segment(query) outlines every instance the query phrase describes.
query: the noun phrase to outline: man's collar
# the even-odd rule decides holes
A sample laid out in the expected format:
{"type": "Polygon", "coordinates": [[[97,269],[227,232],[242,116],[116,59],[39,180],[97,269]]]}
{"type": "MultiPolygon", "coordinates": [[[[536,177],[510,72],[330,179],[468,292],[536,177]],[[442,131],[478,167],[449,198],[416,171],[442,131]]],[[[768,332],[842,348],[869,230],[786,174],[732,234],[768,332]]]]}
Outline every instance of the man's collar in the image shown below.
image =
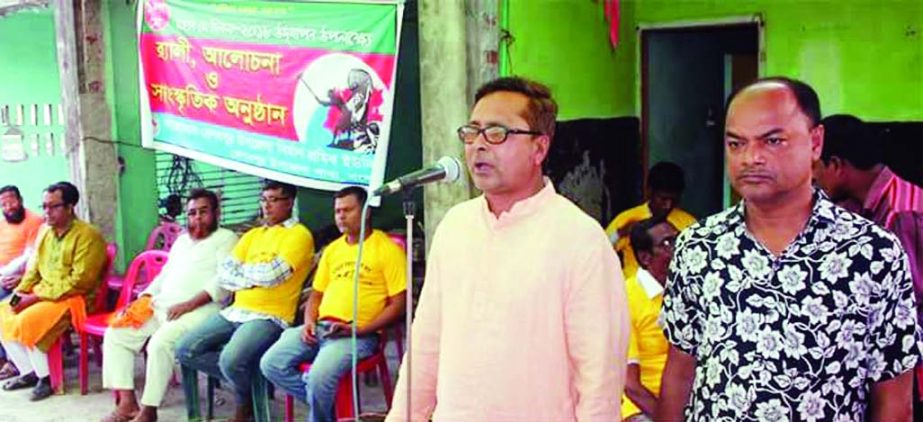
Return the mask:
{"type": "MultiPolygon", "coordinates": [[[[836,206],[821,189],[814,186],[812,194],[812,207],[811,214],[808,221],[812,223],[815,218],[820,218],[829,221],[835,221],[835,212],[836,206]]],[[[745,212],[746,214],[745,200],[742,199],[733,207],[730,215],[731,219],[728,221],[728,225],[738,222],[742,223],[745,222],[745,212]]]]}
{"type": "Polygon", "coordinates": [[[57,230],[53,227],[49,227],[52,231],[56,238],[60,239],[64,237],[71,231],[78,220],[77,218],[73,218],[59,236],[57,233],[57,230]]]}
{"type": "Polygon", "coordinates": [[[639,284],[643,289],[649,300],[652,299],[664,292],[664,288],[649,272],[642,268],[639,268],[636,273],[635,277],[639,284]]]}
{"type": "Polygon", "coordinates": [[[862,206],[863,210],[875,210],[882,199],[887,186],[895,176],[893,172],[886,166],[884,165],[870,187],[862,206]]]}
{"type": "MultiPolygon", "coordinates": [[[[290,228],[294,226],[299,223],[299,219],[294,214],[285,220],[280,223],[276,224],[276,225],[280,225],[284,228],[290,228]]],[[[275,225],[266,224],[264,222],[264,227],[270,227],[275,225]]]]}

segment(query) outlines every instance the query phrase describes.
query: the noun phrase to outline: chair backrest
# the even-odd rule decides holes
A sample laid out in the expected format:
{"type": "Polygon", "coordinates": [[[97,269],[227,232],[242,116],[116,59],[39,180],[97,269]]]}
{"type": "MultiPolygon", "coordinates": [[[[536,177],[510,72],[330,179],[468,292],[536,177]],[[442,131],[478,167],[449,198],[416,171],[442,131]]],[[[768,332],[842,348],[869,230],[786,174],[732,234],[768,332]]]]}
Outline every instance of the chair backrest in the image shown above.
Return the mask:
{"type": "Polygon", "coordinates": [[[167,222],[163,222],[152,230],[148,238],[145,246],[145,250],[158,250],[169,251],[173,244],[183,231],[183,227],[179,224],[167,222]]]}
{"type": "Polygon", "coordinates": [[[118,300],[116,304],[116,310],[124,308],[133,298],[134,291],[147,286],[160,273],[168,258],[168,253],[161,250],[150,250],[142,252],[133,259],[125,275],[118,300]]]}
{"type": "Polygon", "coordinates": [[[94,312],[103,312],[106,307],[108,292],[108,286],[106,279],[112,270],[117,255],[118,247],[116,243],[108,243],[106,246],[106,253],[107,257],[103,271],[100,276],[100,281],[95,294],[92,310],[94,312]]]}

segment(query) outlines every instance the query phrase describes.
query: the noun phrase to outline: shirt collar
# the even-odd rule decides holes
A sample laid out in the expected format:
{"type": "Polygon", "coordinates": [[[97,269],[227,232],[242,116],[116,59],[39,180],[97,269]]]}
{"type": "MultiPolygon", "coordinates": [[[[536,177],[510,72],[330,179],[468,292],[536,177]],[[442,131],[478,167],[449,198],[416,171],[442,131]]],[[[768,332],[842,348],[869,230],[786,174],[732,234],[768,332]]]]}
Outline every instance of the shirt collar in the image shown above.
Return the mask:
{"type": "Polygon", "coordinates": [[[664,288],[649,272],[642,268],[639,268],[636,273],[636,279],[647,295],[648,299],[652,299],[664,292],[664,288]]]}
{"type": "Polygon", "coordinates": [[[863,210],[874,210],[882,199],[884,195],[885,190],[891,179],[895,177],[894,173],[885,165],[873,182],[863,203],[863,210]]]}
{"type": "MultiPolygon", "coordinates": [[[[294,226],[299,223],[299,219],[293,213],[293,215],[289,217],[289,218],[278,224],[276,225],[280,225],[284,228],[290,228],[294,226]]],[[[263,227],[269,227],[274,226],[264,223],[263,227]]]]}
{"type": "Polygon", "coordinates": [[[52,232],[52,233],[56,238],[60,240],[67,236],[67,234],[71,232],[79,220],[75,217],[76,218],[72,219],[61,235],[58,235],[54,228],[49,226],[49,228],[52,232]]]}
{"type": "MultiPolygon", "coordinates": [[[[821,220],[829,222],[835,222],[835,216],[836,206],[823,191],[815,187],[813,190],[813,202],[811,214],[809,218],[808,225],[814,224],[821,220]]],[[[745,201],[741,200],[738,204],[733,207],[728,220],[729,225],[745,222],[745,201]]]]}
{"type": "Polygon", "coordinates": [[[485,195],[480,196],[482,212],[492,228],[499,228],[517,222],[539,210],[556,195],[556,191],[550,179],[544,176],[544,187],[534,195],[514,203],[508,211],[501,213],[499,217],[495,216],[490,210],[485,195]]]}

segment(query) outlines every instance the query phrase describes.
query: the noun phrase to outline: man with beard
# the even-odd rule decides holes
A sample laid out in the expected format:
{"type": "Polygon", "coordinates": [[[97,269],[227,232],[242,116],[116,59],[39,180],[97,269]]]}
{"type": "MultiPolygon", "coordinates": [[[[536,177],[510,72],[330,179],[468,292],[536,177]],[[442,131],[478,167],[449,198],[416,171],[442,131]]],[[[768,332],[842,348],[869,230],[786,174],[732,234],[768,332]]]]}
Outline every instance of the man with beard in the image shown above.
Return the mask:
{"type": "MultiPolygon", "coordinates": [[[[42,218],[26,209],[23,205],[19,189],[11,184],[0,188],[0,207],[3,213],[4,219],[0,221],[0,300],[10,295],[21,279],[27,261],[42,223],[42,218]]],[[[0,381],[19,375],[14,365],[8,361],[4,350],[0,346],[0,381]]]]}
{"type": "MultiPolygon", "coordinates": [[[[264,218],[262,225],[251,229],[243,235],[228,257],[219,264],[217,279],[218,286],[234,294],[233,302],[219,313],[211,315],[200,324],[181,337],[176,346],[175,353],[184,373],[184,379],[190,380],[198,371],[224,380],[234,393],[237,406],[231,421],[238,422],[248,421],[254,418],[254,404],[251,393],[255,381],[260,382],[259,361],[263,354],[294,321],[302,285],[310,270],[314,252],[314,242],[311,233],[293,213],[297,190],[296,186],[269,180],[263,188],[259,199],[264,218]]],[[[198,405],[193,383],[183,383],[189,410],[198,405]]]]}
{"type": "Polygon", "coordinates": [[[30,401],[44,400],[53,393],[50,382],[47,352],[57,339],[71,326],[80,326],[88,313],[93,310],[94,298],[99,285],[102,281],[107,259],[105,240],[97,228],[77,218],[75,208],[79,200],[79,190],[72,184],[63,180],[46,188],[43,197],[44,220],[48,227],[38,238],[35,245],[35,254],[30,260],[25,274],[8,302],[0,303],[0,329],[3,345],[8,355],[22,375],[5,383],[3,390],[14,390],[33,387],[30,401]]]}
{"type": "Polygon", "coordinates": [[[161,403],[174,367],[174,346],[179,338],[206,318],[218,312],[220,302],[227,294],[216,284],[217,266],[229,253],[237,241],[237,236],[230,230],[218,227],[219,217],[218,197],[212,192],[201,188],[190,192],[186,210],[187,232],[181,235],[170,249],[168,261],[161,272],[137,299],[153,309],[153,316],[137,328],[131,326],[108,329],[104,337],[103,370],[103,387],[115,390],[118,395],[118,407],[103,421],[153,421],[157,419],[157,409],[161,403]],[[144,389],[139,408],[134,389],[134,358],[147,342],[147,364],[144,389]]]}
{"type": "Polygon", "coordinates": [[[24,208],[20,192],[16,186],[8,185],[0,188],[0,206],[2,210],[4,219],[0,221],[0,299],[7,297],[17,285],[25,268],[28,256],[25,252],[32,247],[38,234],[42,221],[41,217],[24,208]]]}

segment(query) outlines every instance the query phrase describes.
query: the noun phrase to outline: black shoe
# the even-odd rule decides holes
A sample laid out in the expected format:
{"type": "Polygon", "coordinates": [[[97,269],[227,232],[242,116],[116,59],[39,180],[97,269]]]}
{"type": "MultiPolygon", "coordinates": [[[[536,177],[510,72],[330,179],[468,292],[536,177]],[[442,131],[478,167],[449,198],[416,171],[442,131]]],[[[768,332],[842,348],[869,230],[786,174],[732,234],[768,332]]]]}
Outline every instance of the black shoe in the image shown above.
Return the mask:
{"type": "Polygon", "coordinates": [[[54,391],[51,386],[50,377],[44,377],[39,380],[33,389],[30,397],[30,401],[37,401],[42,400],[52,395],[54,391]]]}
{"type": "Polygon", "coordinates": [[[22,389],[35,386],[39,381],[37,377],[33,371],[24,375],[22,375],[9,381],[3,385],[3,389],[7,391],[22,389]]]}

